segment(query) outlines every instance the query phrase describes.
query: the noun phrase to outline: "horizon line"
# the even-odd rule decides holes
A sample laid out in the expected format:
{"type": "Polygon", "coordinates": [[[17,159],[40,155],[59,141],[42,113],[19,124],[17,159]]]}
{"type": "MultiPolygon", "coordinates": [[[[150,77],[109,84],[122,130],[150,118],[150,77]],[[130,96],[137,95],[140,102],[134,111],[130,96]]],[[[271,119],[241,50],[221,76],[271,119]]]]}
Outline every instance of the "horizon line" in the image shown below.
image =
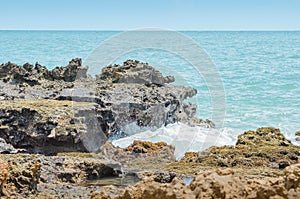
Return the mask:
{"type": "MultiPolygon", "coordinates": [[[[258,31],[265,32],[271,32],[271,31],[275,32],[293,31],[298,32],[296,31],[300,31],[300,29],[177,29],[179,30],[171,29],[160,29],[156,30],[148,30],[151,31],[165,31],[163,30],[172,31],[199,31],[207,32],[222,31],[227,32],[225,31],[232,32],[248,32],[255,31],[260,32],[258,31]]],[[[106,31],[115,32],[134,31],[139,31],[139,29],[130,29],[126,30],[116,29],[74,29],[0,29],[0,31],[84,31],[106,31]]]]}

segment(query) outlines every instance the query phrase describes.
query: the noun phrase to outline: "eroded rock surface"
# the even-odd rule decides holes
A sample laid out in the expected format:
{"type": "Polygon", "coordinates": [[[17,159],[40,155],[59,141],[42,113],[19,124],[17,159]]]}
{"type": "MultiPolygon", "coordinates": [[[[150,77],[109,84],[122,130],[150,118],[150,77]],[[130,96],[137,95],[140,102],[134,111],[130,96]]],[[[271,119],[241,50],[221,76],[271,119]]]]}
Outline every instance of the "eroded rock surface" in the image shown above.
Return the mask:
{"type": "Polygon", "coordinates": [[[264,199],[273,198],[299,198],[300,194],[300,190],[299,181],[300,177],[299,173],[300,169],[300,164],[295,164],[285,169],[283,173],[278,176],[273,177],[251,176],[246,170],[242,173],[236,173],[234,169],[219,169],[207,171],[197,175],[189,186],[187,186],[179,179],[175,177],[171,182],[165,183],[158,182],[155,180],[155,176],[145,178],[134,186],[127,187],[123,192],[123,193],[115,197],[108,195],[105,191],[99,192],[94,192],[91,198],[124,199],[160,198],[180,199],[191,198],[221,198],[248,198],[246,199],[255,198],[260,198],[264,199]]]}
{"type": "MultiPolygon", "coordinates": [[[[0,101],[2,105],[0,109],[0,137],[17,149],[23,149],[30,153],[54,154],[58,152],[69,151],[96,151],[101,145],[105,143],[108,137],[114,137],[125,136],[133,132],[128,130],[127,125],[134,125],[137,131],[140,127],[157,128],[178,121],[190,123],[196,111],[196,104],[183,103],[185,99],[196,95],[197,91],[193,88],[182,86],[175,86],[169,83],[174,82],[174,77],[165,77],[158,71],[148,64],[130,60],[126,61],[120,66],[116,65],[104,67],[101,74],[94,79],[87,74],[87,67],[82,66],[81,59],[76,58],[70,61],[66,67],[59,67],[49,70],[37,63],[34,67],[28,63],[21,66],[10,63],[0,65],[0,101]]],[[[207,121],[208,126],[212,124],[207,121]]]]}
{"type": "Polygon", "coordinates": [[[135,173],[140,176],[139,172],[143,172],[140,174],[143,176],[145,171],[154,172],[158,170],[163,168],[169,164],[175,161],[174,151],[174,147],[167,144],[163,142],[153,143],[144,141],[140,141],[136,140],[134,143],[126,148],[121,148],[113,146],[110,142],[105,143],[99,150],[98,155],[103,158],[108,158],[114,161],[119,162],[122,166],[123,172],[130,173],[135,173]]]}
{"type": "Polygon", "coordinates": [[[82,67],[82,63],[81,59],[77,58],[70,61],[66,67],[57,67],[52,70],[48,70],[45,66],[43,66],[38,63],[34,66],[28,63],[24,64],[23,66],[19,66],[15,64],[9,62],[5,64],[0,64],[0,79],[7,83],[15,83],[20,84],[24,83],[32,86],[42,84],[42,81],[47,80],[53,81],[56,80],[61,80],[66,82],[70,82],[75,81],[76,78],[82,78],[80,77],[87,78],[87,73],[88,67],[82,67]]]}
{"type": "Polygon", "coordinates": [[[110,162],[97,158],[96,154],[88,153],[74,153],[67,155],[63,154],[56,156],[30,155],[26,154],[4,155],[0,155],[0,197],[9,198],[60,198],[64,196],[75,197],[80,197],[87,198],[91,195],[91,191],[99,191],[98,185],[86,187],[85,183],[90,180],[98,179],[117,176],[121,173],[121,168],[118,163],[110,162]]]}
{"type": "Polygon", "coordinates": [[[105,142],[108,135],[101,131],[105,128],[102,118],[95,115],[97,104],[93,103],[82,102],[62,101],[46,99],[33,99],[29,100],[23,99],[17,99],[15,100],[7,100],[1,102],[0,113],[0,125],[3,125],[0,129],[0,137],[17,149],[22,149],[27,152],[32,153],[54,154],[58,152],[69,151],[93,151],[98,149],[97,147],[105,142]],[[92,135],[94,139],[90,139],[92,135]]]}
{"type": "Polygon", "coordinates": [[[288,140],[284,136],[279,129],[273,128],[259,128],[255,131],[248,131],[243,134],[239,135],[236,145],[232,146],[212,147],[206,150],[197,153],[191,152],[186,153],[185,157],[180,162],[194,162],[198,164],[203,166],[222,167],[267,167],[272,168],[283,169],[288,166],[292,164],[297,163],[300,155],[300,147],[294,145],[288,140]]]}

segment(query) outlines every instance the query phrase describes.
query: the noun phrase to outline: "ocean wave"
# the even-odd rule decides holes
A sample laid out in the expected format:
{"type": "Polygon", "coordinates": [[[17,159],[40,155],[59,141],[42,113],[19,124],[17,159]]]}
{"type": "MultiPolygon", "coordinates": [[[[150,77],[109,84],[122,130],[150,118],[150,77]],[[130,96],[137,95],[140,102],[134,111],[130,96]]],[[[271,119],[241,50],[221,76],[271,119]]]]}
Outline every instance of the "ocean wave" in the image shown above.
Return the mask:
{"type": "Polygon", "coordinates": [[[132,144],[134,140],[138,140],[156,142],[162,141],[174,146],[175,150],[174,154],[177,160],[181,159],[184,156],[185,152],[195,152],[199,151],[204,150],[212,146],[234,145],[237,139],[237,135],[241,133],[241,131],[236,129],[226,128],[216,129],[212,128],[194,127],[189,126],[183,123],[178,122],[164,127],[159,128],[156,130],[148,130],[138,133],[132,135],[127,137],[112,141],[112,145],[119,147],[124,148],[132,144]]]}

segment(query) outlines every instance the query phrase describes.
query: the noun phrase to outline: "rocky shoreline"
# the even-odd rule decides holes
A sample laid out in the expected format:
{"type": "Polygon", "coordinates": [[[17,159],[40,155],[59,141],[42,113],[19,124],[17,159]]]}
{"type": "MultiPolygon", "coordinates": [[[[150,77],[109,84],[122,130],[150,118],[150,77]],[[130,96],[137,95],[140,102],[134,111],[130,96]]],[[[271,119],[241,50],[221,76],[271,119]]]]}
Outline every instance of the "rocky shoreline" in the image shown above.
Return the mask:
{"type": "Polygon", "coordinates": [[[77,58],[70,61],[68,65],[50,70],[36,62],[34,66],[26,62],[22,67],[9,62],[0,66],[0,197],[6,198],[146,198],[300,198],[300,165],[298,161],[300,154],[300,147],[293,145],[277,128],[260,128],[255,131],[248,131],[238,136],[236,146],[211,147],[207,150],[196,152],[187,152],[181,160],[176,160],[174,154],[175,147],[163,142],[154,143],[136,140],[126,148],[115,147],[109,140],[127,136],[134,133],[134,129],[145,128],[154,129],[177,122],[181,122],[191,126],[200,126],[206,128],[214,128],[213,122],[195,117],[196,105],[184,102],[198,92],[190,87],[172,85],[176,78],[169,76],[165,76],[150,65],[136,61],[128,60],[122,64],[104,67],[95,77],[88,75],[88,67],[82,66],[81,59],[77,58]],[[128,126],[133,127],[130,132],[128,126]]]}

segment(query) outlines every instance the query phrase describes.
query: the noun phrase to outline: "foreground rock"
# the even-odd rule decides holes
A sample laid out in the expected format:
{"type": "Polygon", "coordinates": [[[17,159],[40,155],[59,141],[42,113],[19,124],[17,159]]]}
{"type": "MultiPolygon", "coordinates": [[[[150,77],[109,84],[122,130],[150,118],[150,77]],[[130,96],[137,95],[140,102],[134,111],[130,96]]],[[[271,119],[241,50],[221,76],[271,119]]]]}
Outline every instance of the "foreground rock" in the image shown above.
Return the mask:
{"type": "MultiPolygon", "coordinates": [[[[129,60],[122,65],[108,66],[103,68],[102,72],[94,79],[86,73],[88,68],[82,66],[81,59],[76,58],[70,61],[68,65],[50,70],[38,63],[34,66],[27,64],[20,66],[10,63],[0,65],[0,101],[2,105],[0,109],[0,138],[17,150],[21,149],[31,153],[54,154],[58,152],[77,151],[96,151],[106,142],[109,137],[119,137],[134,133],[142,127],[152,128],[154,129],[178,121],[194,123],[192,119],[196,111],[196,105],[183,103],[185,99],[194,96],[197,92],[193,88],[168,84],[174,81],[174,77],[165,77],[158,71],[147,64],[129,60]]],[[[15,153],[13,149],[4,150],[4,143],[2,152],[15,153]]],[[[207,125],[212,125],[208,120],[207,125]]]]}
{"type": "MultiPolygon", "coordinates": [[[[106,190],[106,192],[111,192],[121,194],[124,188],[118,188],[119,185],[111,186],[105,186],[102,179],[110,178],[121,179],[128,176],[131,176],[138,180],[139,172],[153,172],[162,168],[174,160],[174,148],[164,143],[159,143],[155,144],[147,142],[136,141],[130,147],[123,149],[114,147],[108,143],[102,147],[102,149],[99,154],[91,153],[60,153],[55,156],[34,155],[24,154],[0,154],[0,196],[11,198],[60,198],[64,196],[88,198],[91,196],[93,191],[97,191],[106,190]],[[148,151],[145,151],[146,147],[148,151]]],[[[172,179],[168,176],[164,176],[159,175],[164,179],[172,179]]],[[[126,185],[122,183],[119,186],[126,185]]]]}
{"type": "Polygon", "coordinates": [[[99,150],[98,155],[102,158],[107,158],[114,161],[119,162],[122,166],[123,172],[128,173],[134,173],[139,176],[144,176],[146,171],[151,173],[164,168],[169,164],[175,161],[174,152],[175,148],[163,142],[153,143],[145,141],[140,141],[136,140],[131,145],[126,148],[121,148],[113,146],[110,142],[105,143],[99,150]]]}
{"type": "Polygon", "coordinates": [[[0,155],[0,197],[15,198],[55,198],[64,196],[77,197],[80,195],[87,199],[91,191],[99,190],[98,186],[92,186],[86,187],[85,182],[106,177],[113,177],[118,176],[121,172],[121,167],[118,163],[108,162],[102,159],[96,158],[95,154],[90,154],[54,156],[32,155],[0,155]]]}
{"type": "Polygon", "coordinates": [[[123,193],[116,197],[108,196],[105,191],[99,192],[94,192],[91,198],[96,199],[101,198],[130,199],[157,198],[177,199],[191,198],[238,198],[258,198],[262,199],[273,198],[300,198],[300,164],[296,164],[286,168],[280,176],[270,177],[252,176],[246,171],[242,174],[236,173],[234,169],[219,169],[210,171],[206,171],[201,174],[196,175],[191,184],[187,186],[179,179],[175,177],[170,183],[161,183],[154,180],[156,179],[149,177],[144,179],[133,186],[126,188],[123,193]]]}
{"type": "Polygon", "coordinates": [[[255,131],[248,131],[238,136],[236,146],[211,147],[207,150],[196,153],[188,152],[181,161],[176,161],[167,165],[159,175],[155,171],[133,186],[127,187],[123,192],[116,197],[109,196],[105,191],[99,192],[94,192],[92,198],[116,198],[120,199],[137,198],[300,198],[300,166],[298,159],[300,148],[299,146],[295,146],[288,140],[283,135],[277,128],[260,128],[255,131]],[[194,180],[187,187],[179,177],[189,175],[194,176],[194,180]],[[168,174],[169,173],[174,173],[174,175],[168,174]]]}
{"type": "Polygon", "coordinates": [[[128,148],[121,148],[115,147],[109,142],[103,145],[97,153],[60,153],[56,156],[30,155],[25,154],[7,155],[0,155],[0,184],[2,196],[19,198],[23,197],[30,198],[59,198],[63,196],[89,198],[115,198],[119,199],[138,198],[273,198],[298,198],[300,194],[300,165],[296,159],[300,148],[293,145],[275,128],[260,128],[255,131],[248,131],[239,136],[236,146],[212,147],[206,151],[195,153],[187,153],[184,159],[180,161],[174,161],[174,148],[162,142],[154,143],[135,140],[128,148]],[[119,176],[134,176],[141,179],[140,183],[135,181],[131,184],[115,184],[110,181],[111,185],[103,181],[106,177],[123,179],[119,176]],[[191,183],[186,185],[183,180],[187,176],[193,179],[191,183]],[[280,166],[282,161],[289,161],[288,165],[280,166]],[[295,154],[294,158],[290,158],[292,154],[295,154]],[[247,161],[244,160],[247,155],[247,161]]]}
{"type": "Polygon", "coordinates": [[[279,129],[273,128],[260,128],[255,131],[248,131],[238,136],[237,142],[235,146],[212,147],[206,150],[197,153],[191,152],[186,153],[185,157],[180,162],[181,165],[192,163],[196,163],[196,166],[217,167],[245,168],[259,167],[263,167],[275,169],[283,169],[289,165],[297,163],[300,155],[300,147],[294,145],[288,140],[284,136],[279,129]]]}

